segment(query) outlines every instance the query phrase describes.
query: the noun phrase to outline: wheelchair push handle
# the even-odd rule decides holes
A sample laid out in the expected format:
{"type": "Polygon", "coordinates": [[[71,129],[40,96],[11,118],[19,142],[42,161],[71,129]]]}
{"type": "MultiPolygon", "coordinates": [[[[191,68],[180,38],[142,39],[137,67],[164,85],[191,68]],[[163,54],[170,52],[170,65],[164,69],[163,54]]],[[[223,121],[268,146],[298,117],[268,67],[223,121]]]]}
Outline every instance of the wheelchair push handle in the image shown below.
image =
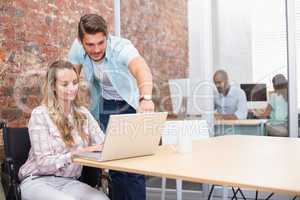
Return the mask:
{"type": "Polygon", "coordinates": [[[0,129],[2,129],[6,127],[6,122],[4,120],[0,119],[0,129]]]}

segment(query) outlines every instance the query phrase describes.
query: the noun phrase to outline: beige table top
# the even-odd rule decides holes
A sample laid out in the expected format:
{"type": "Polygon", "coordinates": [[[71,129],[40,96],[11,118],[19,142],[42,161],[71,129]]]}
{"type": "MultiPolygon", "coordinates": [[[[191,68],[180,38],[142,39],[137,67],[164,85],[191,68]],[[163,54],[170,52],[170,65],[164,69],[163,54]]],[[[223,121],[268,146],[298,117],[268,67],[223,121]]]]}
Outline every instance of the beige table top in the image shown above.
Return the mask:
{"type": "Polygon", "coordinates": [[[267,122],[269,120],[265,119],[247,119],[243,120],[216,120],[214,124],[217,125],[238,125],[253,126],[263,124],[267,122]]]}
{"type": "Polygon", "coordinates": [[[222,185],[227,186],[236,186],[255,190],[295,195],[300,195],[300,139],[296,138],[280,138],[260,136],[253,136],[231,135],[200,140],[193,143],[193,153],[185,154],[181,154],[174,151],[174,147],[169,145],[161,146],[159,150],[155,155],[114,161],[104,162],[91,161],[86,159],[74,158],[73,161],[84,165],[117,170],[155,176],[162,176],[170,178],[174,178],[196,182],[222,185]]]}

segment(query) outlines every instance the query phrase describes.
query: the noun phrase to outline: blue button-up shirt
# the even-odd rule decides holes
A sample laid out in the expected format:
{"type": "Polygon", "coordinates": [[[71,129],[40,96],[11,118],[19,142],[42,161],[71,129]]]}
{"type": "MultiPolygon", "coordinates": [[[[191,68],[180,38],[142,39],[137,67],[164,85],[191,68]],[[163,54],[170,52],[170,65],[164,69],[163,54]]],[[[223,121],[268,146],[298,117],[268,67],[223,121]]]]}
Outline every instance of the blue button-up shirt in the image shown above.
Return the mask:
{"type": "Polygon", "coordinates": [[[214,105],[217,112],[221,114],[235,114],[238,119],[246,119],[248,111],[247,106],[247,101],[246,96],[244,91],[239,88],[235,86],[230,86],[230,88],[228,93],[225,97],[224,95],[219,93],[215,89],[214,94],[214,105]]]}
{"type": "MultiPolygon", "coordinates": [[[[139,93],[136,80],[130,72],[128,68],[129,62],[134,58],[140,56],[137,50],[129,40],[123,38],[112,36],[108,36],[107,40],[107,44],[104,61],[105,71],[113,86],[121,97],[130,105],[136,109],[137,109],[138,105],[139,93]]],[[[90,57],[86,53],[81,43],[78,39],[75,39],[68,54],[69,60],[72,64],[83,64],[83,71],[85,79],[88,82],[91,95],[91,101],[90,110],[94,117],[99,121],[99,116],[102,106],[100,106],[102,97],[101,95],[102,93],[101,85],[99,80],[95,78],[94,73],[94,69],[92,61],[90,57]]]]}

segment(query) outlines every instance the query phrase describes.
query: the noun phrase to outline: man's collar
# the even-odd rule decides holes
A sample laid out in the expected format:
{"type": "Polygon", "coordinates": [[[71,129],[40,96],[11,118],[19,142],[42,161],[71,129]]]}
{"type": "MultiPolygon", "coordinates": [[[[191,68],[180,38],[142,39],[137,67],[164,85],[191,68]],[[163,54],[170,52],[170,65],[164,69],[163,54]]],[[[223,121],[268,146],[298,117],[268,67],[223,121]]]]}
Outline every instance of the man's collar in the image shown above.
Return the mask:
{"type": "Polygon", "coordinates": [[[109,33],[107,36],[107,41],[105,53],[105,59],[108,60],[110,59],[111,55],[111,37],[109,33]]]}
{"type": "Polygon", "coordinates": [[[231,86],[229,85],[224,95],[222,92],[221,95],[225,97],[230,96],[231,96],[231,86]]]}
{"type": "Polygon", "coordinates": [[[227,87],[225,92],[225,96],[228,96],[230,93],[230,88],[231,88],[229,84],[228,87],[227,87]]]}

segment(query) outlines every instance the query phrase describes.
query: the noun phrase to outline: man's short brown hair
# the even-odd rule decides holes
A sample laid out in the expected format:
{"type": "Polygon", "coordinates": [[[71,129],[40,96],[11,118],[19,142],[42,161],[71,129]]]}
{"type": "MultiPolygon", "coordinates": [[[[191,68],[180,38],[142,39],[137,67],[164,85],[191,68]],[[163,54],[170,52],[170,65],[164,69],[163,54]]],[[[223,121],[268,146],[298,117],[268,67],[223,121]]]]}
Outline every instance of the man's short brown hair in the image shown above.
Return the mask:
{"type": "Polygon", "coordinates": [[[106,37],[108,33],[107,27],[107,24],[105,20],[100,16],[96,14],[86,14],[80,18],[80,20],[78,24],[78,36],[82,42],[85,33],[86,34],[90,34],[103,33],[106,37]]]}

